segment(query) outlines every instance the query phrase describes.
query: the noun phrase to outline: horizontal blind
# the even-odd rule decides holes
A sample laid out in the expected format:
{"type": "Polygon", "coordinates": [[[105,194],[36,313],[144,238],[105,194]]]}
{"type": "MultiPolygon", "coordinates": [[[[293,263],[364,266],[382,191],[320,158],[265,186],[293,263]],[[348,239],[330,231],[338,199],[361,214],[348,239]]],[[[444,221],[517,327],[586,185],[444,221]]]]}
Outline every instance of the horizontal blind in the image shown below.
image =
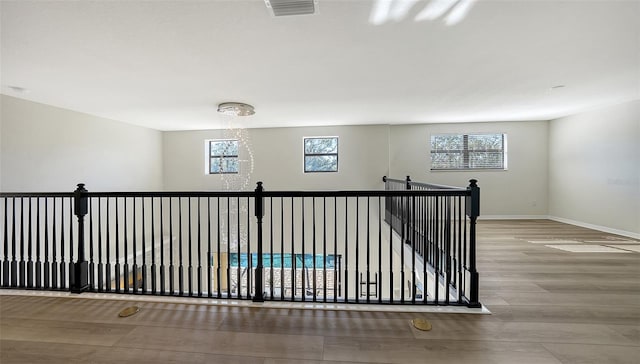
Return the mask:
{"type": "Polygon", "coordinates": [[[431,170],[450,170],[473,169],[505,169],[506,135],[498,133],[492,134],[443,134],[431,136],[431,170]]]}

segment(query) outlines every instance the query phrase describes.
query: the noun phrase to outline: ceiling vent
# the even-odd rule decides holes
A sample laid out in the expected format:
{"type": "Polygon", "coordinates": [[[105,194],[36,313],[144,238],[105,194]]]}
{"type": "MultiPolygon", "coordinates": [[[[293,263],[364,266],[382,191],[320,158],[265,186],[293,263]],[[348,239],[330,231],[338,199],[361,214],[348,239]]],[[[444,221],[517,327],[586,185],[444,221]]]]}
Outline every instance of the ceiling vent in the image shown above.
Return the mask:
{"type": "Polygon", "coordinates": [[[316,0],[265,0],[265,3],[268,8],[272,9],[274,15],[277,16],[302,15],[314,14],[316,10],[316,0]]]}

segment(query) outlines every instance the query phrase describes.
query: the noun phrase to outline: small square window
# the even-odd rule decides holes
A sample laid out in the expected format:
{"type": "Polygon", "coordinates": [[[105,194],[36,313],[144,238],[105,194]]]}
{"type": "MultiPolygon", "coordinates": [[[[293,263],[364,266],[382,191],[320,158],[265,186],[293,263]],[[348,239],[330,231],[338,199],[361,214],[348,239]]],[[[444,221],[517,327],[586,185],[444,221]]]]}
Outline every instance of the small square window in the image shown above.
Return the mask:
{"type": "Polygon", "coordinates": [[[338,172],[338,137],[314,137],[312,138],[304,138],[304,173],[315,172],[338,172]]]}
{"type": "Polygon", "coordinates": [[[209,155],[209,165],[208,174],[235,174],[239,173],[238,146],[238,140],[210,140],[208,144],[209,150],[208,157],[209,155]]]}

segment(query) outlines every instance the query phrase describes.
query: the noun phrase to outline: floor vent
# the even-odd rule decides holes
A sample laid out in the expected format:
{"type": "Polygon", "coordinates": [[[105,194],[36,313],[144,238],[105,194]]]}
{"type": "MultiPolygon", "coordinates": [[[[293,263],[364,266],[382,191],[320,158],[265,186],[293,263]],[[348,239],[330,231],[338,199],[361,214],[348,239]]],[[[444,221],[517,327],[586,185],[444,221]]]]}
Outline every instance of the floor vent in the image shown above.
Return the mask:
{"type": "Polygon", "coordinates": [[[272,9],[274,15],[278,16],[303,15],[314,14],[316,9],[316,5],[315,0],[265,0],[265,3],[268,8],[272,9]]]}

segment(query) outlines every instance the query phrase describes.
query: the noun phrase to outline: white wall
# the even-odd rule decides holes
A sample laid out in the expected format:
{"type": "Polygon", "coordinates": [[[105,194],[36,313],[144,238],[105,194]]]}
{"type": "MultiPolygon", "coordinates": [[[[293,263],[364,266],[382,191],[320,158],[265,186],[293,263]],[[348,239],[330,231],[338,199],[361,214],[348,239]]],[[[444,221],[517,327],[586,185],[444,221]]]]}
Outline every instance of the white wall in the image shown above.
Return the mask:
{"type": "MultiPolygon", "coordinates": [[[[261,180],[269,190],[300,189],[377,189],[382,187],[381,175],[399,178],[411,174],[413,180],[460,186],[466,186],[470,178],[477,178],[482,191],[482,215],[487,216],[551,216],[565,221],[636,234],[640,234],[640,100],[552,121],[447,124],[352,126],[250,129],[245,131],[254,156],[254,168],[245,189],[253,189],[256,181],[261,180]],[[503,132],[508,135],[508,171],[433,172],[429,170],[429,138],[432,133],[503,132]],[[303,173],[302,138],[306,136],[339,136],[339,173],[303,173]]],[[[126,190],[220,190],[224,185],[220,176],[205,174],[204,140],[229,137],[229,132],[219,130],[172,132],[160,132],[2,95],[0,107],[0,187],[2,191],[71,191],[77,182],[85,182],[90,191],[126,190]]],[[[247,148],[241,148],[241,159],[248,159],[247,148]]]]}
{"type": "Polygon", "coordinates": [[[394,126],[390,127],[390,174],[395,178],[403,178],[408,175],[415,181],[466,187],[472,178],[476,178],[481,189],[481,215],[497,217],[545,217],[547,213],[548,121],[536,121],[534,122],[504,122],[408,125],[394,126]],[[430,138],[431,134],[456,133],[506,133],[508,142],[508,171],[430,171],[430,138]]]}
{"type": "Polygon", "coordinates": [[[640,100],[550,121],[549,156],[549,215],[565,221],[581,224],[587,226],[613,229],[631,236],[640,237],[640,100]]]}
{"type": "MultiPolygon", "coordinates": [[[[378,189],[383,186],[381,177],[388,174],[388,126],[346,126],[324,127],[247,129],[254,160],[254,168],[246,189],[254,189],[256,181],[263,181],[268,190],[284,190],[288,189],[301,190],[378,189]],[[303,173],[303,137],[339,136],[339,164],[337,173],[303,173]]],[[[230,175],[205,175],[204,139],[229,138],[229,132],[218,130],[200,131],[165,132],[163,137],[164,153],[164,187],[169,190],[217,190],[223,187],[222,178],[238,178],[230,175]]],[[[247,150],[241,146],[239,159],[249,160],[247,150]]],[[[247,169],[244,165],[241,171],[243,175],[247,173],[247,169]]]]}
{"type": "Polygon", "coordinates": [[[2,139],[3,121],[2,112],[3,106],[2,108],[2,103],[0,100],[0,191],[3,191],[2,186],[2,169],[3,171],[2,164],[2,139]]]}
{"type": "MultiPolygon", "coordinates": [[[[547,216],[548,121],[535,122],[513,122],[376,126],[356,126],[250,129],[248,133],[254,156],[254,169],[246,188],[253,189],[257,180],[263,181],[266,188],[272,190],[295,189],[309,190],[326,189],[382,189],[381,176],[386,175],[396,178],[411,175],[413,180],[467,187],[469,178],[478,178],[482,193],[482,214],[497,216],[543,217],[547,216]],[[431,133],[450,133],[455,132],[502,132],[508,135],[508,148],[509,170],[501,171],[431,172],[429,168],[429,140],[431,133]],[[306,136],[339,136],[339,173],[303,173],[302,139],[306,136]]],[[[215,190],[223,188],[222,178],[237,178],[232,176],[206,175],[204,169],[204,139],[229,138],[229,132],[217,130],[202,131],[164,132],[164,187],[170,190],[215,190]]],[[[247,159],[247,152],[241,148],[240,159],[247,159]]]]}
{"type": "Polygon", "coordinates": [[[59,108],[2,95],[0,100],[2,125],[0,157],[1,163],[1,191],[73,191],[77,183],[85,183],[89,191],[144,190],[158,190],[162,188],[162,139],[161,132],[59,108]]]}

